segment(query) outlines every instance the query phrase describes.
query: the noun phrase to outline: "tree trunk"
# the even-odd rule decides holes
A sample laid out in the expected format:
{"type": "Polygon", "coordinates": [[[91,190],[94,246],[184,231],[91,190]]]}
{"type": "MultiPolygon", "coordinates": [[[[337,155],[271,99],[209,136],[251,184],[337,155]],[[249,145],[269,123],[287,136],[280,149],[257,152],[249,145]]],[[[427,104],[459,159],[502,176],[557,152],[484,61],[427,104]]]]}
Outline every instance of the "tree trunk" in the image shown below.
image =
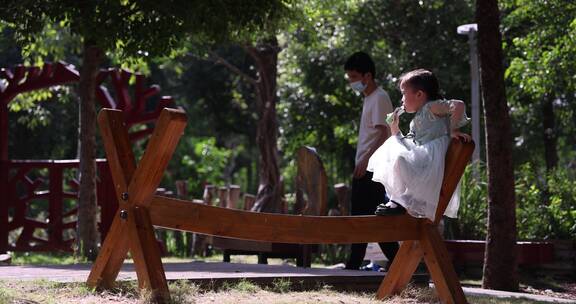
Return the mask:
{"type": "Polygon", "coordinates": [[[483,288],[514,291],[518,289],[516,251],[516,226],[514,180],[512,157],[512,146],[511,125],[504,84],[504,73],[499,14],[499,10],[497,0],[476,0],[476,18],[478,25],[478,37],[481,71],[482,91],[484,102],[488,172],[488,227],[483,274],[483,288]]]}
{"type": "Polygon", "coordinates": [[[8,219],[9,215],[8,210],[8,201],[6,197],[8,180],[8,169],[3,162],[8,161],[8,107],[4,100],[0,100],[0,193],[4,193],[4,198],[0,202],[0,254],[8,252],[9,230],[8,219]]]}
{"type": "Polygon", "coordinates": [[[545,151],[545,159],[547,172],[549,173],[556,167],[558,163],[557,146],[557,142],[555,120],[553,105],[553,99],[547,94],[543,97],[542,104],[542,110],[543,132],[543,139],[545,151]]]}
{"type": "Polygon", "coordinates": [[[99,241],[99,237],[97,227],[97,218],[98,212],[96,200],[96,174],[95,151],[96,113],[95,100],[95,93],[96,77],[98,73],[100,64],[103,59],[103,53],[101,49],[95,46],[88,41],[84,41],[83,65],[81,71],[79,89],[80,87],[80,123],[79,139],[80,141],[79,149],[80,159],[80,180],[78,213],[77,232],[77,238],[76,238],[78,254],[91,260],[95,260],[97,253],[97,248],[99,241]]]}
{"type": "Polygon", "coordinates": [[[278,43],[275,37],[271,37],[265,41],[259,43],[254,47],[248,47],[247,50],[255,62],[258,72],[258,80],[255,86],[258,117],[256,140],[259,151],[259,186],[255,204],[252,210],[262,212],[268,212],[277,213],[282,212],[281,193],[281,184],[278,163],[277,135],[278,131],[276,112],[276,105],[277,101],[276,88],[277,66],[278,54],[280,50],[278,43]]]}

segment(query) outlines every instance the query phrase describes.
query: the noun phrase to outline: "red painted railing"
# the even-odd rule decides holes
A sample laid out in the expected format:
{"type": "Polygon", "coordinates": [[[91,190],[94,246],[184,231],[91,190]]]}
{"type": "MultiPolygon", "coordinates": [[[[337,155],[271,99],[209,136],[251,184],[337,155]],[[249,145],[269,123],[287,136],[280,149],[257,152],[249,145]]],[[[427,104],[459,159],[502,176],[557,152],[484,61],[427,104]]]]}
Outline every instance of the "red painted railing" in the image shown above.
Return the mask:
{"type": "MultiPolygon", "coordinates": [[[[79,160],[21,160],[2,161],[1,166],[8,174],[5,181],[0,184],[4,185],[0,197],[0,208],[4,209],[0,214],[7,214],[6,231],[1,232],[8,235],[8,243],[0,245],[4,251],[72,251],[76,228],[77,202],[77,195],[78,183],[76,179],[79,164],[79,160]]],[[[99,229],[103,240],[109,228],[118,205],[113,187],[107,162],[103,160],[97,160],[98,175],[97,186],[97,198],[100,209],[99,224],[99,229]]]]}
{"type": "MultiPolygon", "coordinates": [[[[8,251],[32,251],[71,250],[72,238],[77,223],[71,219],[76,216],[76,208],[66,208],[64,201],[77,201],[77,182],[72,179],[65,183],[64,178],[68,175],[63,172],[78,168],[78,160],[17,161],[11,160],[8,151],[8,104],[19,94],[44,88],[74,83],[79,81],[80,75],[73,65],[62,62],[46,63],[41,67],[18,65],[11,69],[0,68],[0,107],[0,253],[8,251]],[[41,219],[29,218],[29,213],[39,213],[43,207],[41,219]],[[45,172],[42,174],[29,174],[32,172],[45,172]]],[[[161,88],[156,85],[147,86],[144,75],[121,69],[112,68],[100,70],[97,78],[96,95],[101,107],[123,110],[127,126],[139,125],[143,127],[129,134],[131,141],[144,138],[152,132],[153,128],[148,124],[156,119],[163,108],[174,104],[171,96],[158,96],[161,88]],[[159,101],[150,110],[148,102],[155,95],[159,101]],[[114,86],[113,94],[108,90],[107,86],[114,86]],[[130,80],[134,77],[135,81],[133,87],[130,80]]],[[[98,161],[98,168],[100,179],[97,186],[98,203],[100,207],[100,230],[103,237],[108,231],[117,206],[114,190],[109,183],[111,179],[108,167],[105,161],[98,161]]]]}

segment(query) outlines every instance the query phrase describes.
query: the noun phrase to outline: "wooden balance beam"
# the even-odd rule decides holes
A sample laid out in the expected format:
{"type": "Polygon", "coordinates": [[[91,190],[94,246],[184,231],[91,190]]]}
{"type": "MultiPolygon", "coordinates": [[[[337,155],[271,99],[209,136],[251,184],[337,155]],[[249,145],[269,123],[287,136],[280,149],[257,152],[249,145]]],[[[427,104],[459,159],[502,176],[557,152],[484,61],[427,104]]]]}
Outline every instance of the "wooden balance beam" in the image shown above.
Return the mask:
{"type": "Polygon", "coordinates": [[[205,205],[154,195],[186,124],[186,115],[182,110],[164,109],[156,123],[156,127],[140,162],[136,164],[121,110],[102,109],[98,119],[118,199],[120,204],[112,225],[89,275],[87,282],[90,287],[111,288],[129,251],[132,255],[140,288],[152,290],[159,303],[169,299],[169,292],[159,250],[154,233],[154,226],[218,236],[250,240],[302,244],[319,244],[403,241],[399,251],[376,294],[379,299],[399,293],[405,288],[423,257],[433,280],[440,299],[445,303],[467,303],[462,289],[437,226],[472,154],[474,144],[452,140],[446,156],[446,166],[435,221],[406,215],[392,216],[310,216],[258,213],[205,205]]]}

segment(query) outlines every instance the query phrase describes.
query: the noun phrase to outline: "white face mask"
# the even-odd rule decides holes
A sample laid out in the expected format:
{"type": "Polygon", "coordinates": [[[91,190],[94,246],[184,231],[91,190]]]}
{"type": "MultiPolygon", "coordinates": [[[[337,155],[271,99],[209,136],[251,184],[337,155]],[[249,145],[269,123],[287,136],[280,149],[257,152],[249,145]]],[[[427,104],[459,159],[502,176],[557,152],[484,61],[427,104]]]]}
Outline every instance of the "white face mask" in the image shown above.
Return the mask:
{"type": "Polygon", "coordinates": [[[357,81],[350,83],[350,87],[355,91],[359,93],[363,93],[366,88],[367,85],[363,83],[359,80],[360,81],[357,81]]]}

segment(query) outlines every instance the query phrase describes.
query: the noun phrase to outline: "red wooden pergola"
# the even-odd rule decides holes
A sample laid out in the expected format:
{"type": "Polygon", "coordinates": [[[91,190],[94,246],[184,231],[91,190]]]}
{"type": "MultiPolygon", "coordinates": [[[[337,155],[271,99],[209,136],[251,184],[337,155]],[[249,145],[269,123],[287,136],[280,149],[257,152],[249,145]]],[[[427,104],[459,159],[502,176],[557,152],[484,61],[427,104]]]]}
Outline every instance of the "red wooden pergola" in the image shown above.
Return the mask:
{"type": "MultiPolygon", "coordinates": [[[[63,205],[63,200],[76,199],[77,180],[64,181],[63,172],[78,167],[78,160],[17,160],[11,159],[8,151],[9,125],[8,105],[18,94],[51,87],[76,83],[81,77],[74,66],[63,62],[45,63],[42,67],[18,65],[11,69],[4,68],[0,69],[0,194],[0,238],[0,252],[42,250],[40,251],[69,250],[73,239],[63,239],[65,229],[75,229],[75,222],[68,219],[76,214],[77,209],[66,210],[63,205]],[[26,217],[28,205],[37,200],[48,200],[48,215],[46,221],[40,221],[26,217]],[[47,169],[48,175],[42,179],[29,177],[29,173],[37,169],[47,169]],[[21,228],[22,230],[15,244],[9,244],[9,232],[21,228]],[[33,234],[38,229],[46,229],[48,238],[41,238],[33,234]],[[47,184],[49,189],[40,191],[40,187],[47,184]],[[18,185],[21,191],[15,191],[18,185]],[[68,192],[64,189],[67,184],[68,192]]],[[[133,125],[153,122],[159,115],[161,109],[173,103],[172,97],[162,95],[153,111],[146,110],[147,102],[150,98],[159,94],[160,88],[156,85],[145,87],[146,80],[144,75],[124,70],[110,68],[100,71],[97,80],[96,97],[102,107],[123,110],[125,124],[129,127],[133,125]],[[115,94],[114,98],[104,83],[108,80],[115,94]],[[135,82],[133,89],[129,83],[134,76],[135,82]]],[[[108,166],[106,160],[98,160],[98,171],[101,176],[97,191],[102,214],[100,228],[103,238],[112,222],[112,218],[117,207],[117,202],[110,182],[108,166]]],[[[130,134],[131,142],[144,137],[153,132],[151,127],[130,134]]]]}

